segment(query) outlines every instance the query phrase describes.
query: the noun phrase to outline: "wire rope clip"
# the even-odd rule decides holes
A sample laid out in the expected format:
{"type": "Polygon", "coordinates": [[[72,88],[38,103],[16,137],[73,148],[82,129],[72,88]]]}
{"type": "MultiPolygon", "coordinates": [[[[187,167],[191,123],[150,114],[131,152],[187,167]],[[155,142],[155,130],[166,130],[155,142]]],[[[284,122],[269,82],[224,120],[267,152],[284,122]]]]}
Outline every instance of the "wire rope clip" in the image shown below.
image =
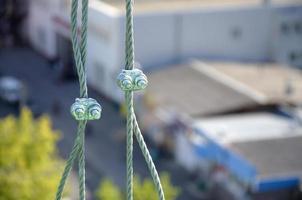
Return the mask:
{"type": "Polygon", "coordinates": [[[124,91],[135,91],[142,90],[146,88],[148,84],[148,81],[146,76],[141,70],[137,69],[132,69],[134,70],[124,70],[118,75],[117,79],[117,83],[120,88],[124,91]]]}
{"type": "Polygon", "coordinates": [[[84,120],[96,120],[100,119],[101,115],[102,109],[101,105],[94,99],[90,98],[76,98],[75,103],[72,104],[71,109],[71,113],[74,118],[79,121],[84,120]]]}

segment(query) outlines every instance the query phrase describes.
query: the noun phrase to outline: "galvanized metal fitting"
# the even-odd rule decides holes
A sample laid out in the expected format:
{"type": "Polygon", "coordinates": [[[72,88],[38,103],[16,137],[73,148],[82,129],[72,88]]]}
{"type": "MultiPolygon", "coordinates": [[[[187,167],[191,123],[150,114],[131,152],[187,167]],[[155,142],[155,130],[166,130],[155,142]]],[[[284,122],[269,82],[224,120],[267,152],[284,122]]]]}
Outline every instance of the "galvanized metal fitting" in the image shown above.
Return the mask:
{"type": "Polygon", "coordinates": [[[134,70],[124,70],[118,75],[117,79],[117,83],[122,90],[125,91],[133,91],[142,90],[146,88],[148,84],[148,81],[146,76],[141,70],[137,69],[132,69],[134,70]]]}
{"type": "Polygon", "coordinates": [[[74,118],[79,121],[84,120],[96,120],[100,119],[101,115],[102,109],[101,105],[94,99],[90,98],[76,98],[75,103],[72,104],[71,109],[71,113],[74,118]]]}

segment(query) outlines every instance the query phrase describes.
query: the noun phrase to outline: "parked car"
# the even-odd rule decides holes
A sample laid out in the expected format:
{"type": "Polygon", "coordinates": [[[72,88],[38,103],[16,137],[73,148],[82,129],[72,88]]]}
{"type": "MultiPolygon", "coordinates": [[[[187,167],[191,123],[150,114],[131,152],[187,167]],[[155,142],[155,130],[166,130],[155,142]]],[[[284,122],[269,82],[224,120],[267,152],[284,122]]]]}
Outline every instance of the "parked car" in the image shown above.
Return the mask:
{"type": "Polygon", "coordinates": [[[11,104],[18,104],[25,100],[25,89],[24,85],[21,81],[16,78],[7,76],[0,78],[0,98],[4,101],[11,104]]]}

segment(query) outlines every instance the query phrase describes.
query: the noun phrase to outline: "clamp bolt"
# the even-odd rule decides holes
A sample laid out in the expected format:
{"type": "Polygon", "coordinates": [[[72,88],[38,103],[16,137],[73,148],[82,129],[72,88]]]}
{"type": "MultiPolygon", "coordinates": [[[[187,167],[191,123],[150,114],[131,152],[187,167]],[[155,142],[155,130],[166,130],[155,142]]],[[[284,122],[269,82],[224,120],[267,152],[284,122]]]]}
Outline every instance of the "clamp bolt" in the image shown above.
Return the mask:
{"type": "Polygon", "coordinates": [[[72,104],[71,109],[71,113],[73,117],[77,120],[95,120],[100,119],[102,110],[102,108],[99,103],[95,100],[91,98],[76,98],[75,103],[72,104]]]}
{"type": "Polygon", "coordinates": [[[137,69],[132,69],[134,70],[124,70],[118,75],[117,79],[117,83],[122,90],[127,91],[133,91],[142,90],[146,88],[148,84],[148,81],[146,76],[141,70],[137,69]]]}

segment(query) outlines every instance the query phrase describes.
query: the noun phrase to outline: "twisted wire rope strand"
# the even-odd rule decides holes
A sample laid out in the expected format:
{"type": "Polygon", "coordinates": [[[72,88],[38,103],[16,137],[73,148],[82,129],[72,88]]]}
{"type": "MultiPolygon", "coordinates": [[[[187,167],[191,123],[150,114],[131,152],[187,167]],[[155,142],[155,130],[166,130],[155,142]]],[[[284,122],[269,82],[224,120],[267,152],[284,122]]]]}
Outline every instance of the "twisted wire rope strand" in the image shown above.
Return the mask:
{"type": "Polygon", "coordinates": [[[165,198],[163,190],[159,176],[153,161],[146,144],[144,140],[143,136],[140,130],[136,117],[135,113],[133,113],[134,119],[133,117],[134,129],[134,133],[144,157],[151,175],[156,188],[157,193],[160,200],[164,200],[165,198]]]}
{"type": "MultiPolygon", "coordinates": [[[[77,24],[78,12],[78,0],[72,0],[71,17],[71,37],[74,55],[75,63],[79,80],[80,88],[80,97],[87,98],[88,96],[88,92],[86,78],[86,72],[84,64],[86,59],[86,48],[82,54],[82,52],[78,42],[78,28],[77,24]]],[[[84,6],[87,4],[85,2],[83,7],[82,5],[83,12],[82,15],[86,20],[82,21],[82,34],[85,38],[81,38],[81,47],[83,47],[87,48],[86,44],[87,38],[87,16],[85,17],[83,16],[88,15],[88,6],[84,6]]],[[[83,0],[84,2],[89,1],[87,0],[83,0]]]]}
{"type": "MultiPolygon", "coordinates": [[[[84,98],[88,98],[88,92],[86,78],[86,68],[85,68],[87,52],[87,42],[88,8],[88,0],[82,0],[82,18],[81,43],[79,48],[78,39],[78,29],[77,25],[78,9],[78,0],[72,0],[71,9],[71,37],[73,50],[74,54],[75,64],[79,80],[80,90],[80,97],[84,98]]],[[[85,129],[87,122],[86,120],[84,121],[79,121],[78,126],[77,132],[77,136],[75,140],[74,145],[68,159],[62,176],[59,184],[56,196],[56,200],[61,200],[65,184],[73,165],[76,158],[78,158],[79,172],[79,190],[80,200],[85,200],[86,193],[85,192],[85,137],[85,129]]]]}
{"type": "MultiPolygon", "coordinates": [[[[87,46],[87,42],[88,20],[88,0],[82,0],[82,15],[81,22],[82,20],[81,29],[81,36],[80,47],[76,49],[80,48],[80,52],[81,64],[76,64],[76,67],[78,71],[79,80],[80,84],[80,96],[83,97],[87,98],[88,96],[87,82],[86,70],[87,46]]],[[[87,123],[86,119],[85,121],[81,121],[78,123],[82,124],[83,128],[81,132],[80,133],[80,146],[78,155],[79,187],[79,194],[80,200],[85,200],[86,196],[85,183],[85,128],[87,123]]],[[[73,44],[77,45],[78,43],[77,38],[77,34],[74,34],[76,32],[73,32],[73,36],[74,39],[73,44]]],[[[71,20],[77,22],[77,15],[75,15],[75,18],[71,20]]],[[[77,29],[77,23],[73,24],[74,29],[77,29]]],[[[72,10],[76,13],[77,13],[76,10],[72,10]]],[[[79,54],[74,56],[79,57],[79,54]]],[[[74,51],[76,50],[75,48],[74,51]]]]}
{"type": "MultiPolygon", "coordinates": [[[[147,164],[154,182],[160,200],[165,200],[164,194],[160,180],[159,176],[156,169],[151,156],[146,145],[137,122],[136,117],[134,112],[133,101],[133,91],[125,91],[125,97],[127,108],[127,200],[132,200],[133,198],[133,137],[133,130],[138,142],[147,164]]],[[[126,26],[125,57],[125,63],[126,61],[125,70],[132,70],[134,67],[134,40],[133,17],[133,8],[134,0],[126,0],[126,26]]]]}
{"type": "Polygon", "coordinates": [[[62,176],[58,187],[56,197],[55,199],[57,200],[61,200],[63,194],[64,188],[65,185],[71,170],[75,160],[78,156],[79,151],[81,144],[80,139],[81,141],[81,136],[83,133],[85,128],[84,123],[82,123],[80,122],[78,126],[77,136],[73,147],[71,152],[66,163],[66,165],[62,176]]]}
{"type": "Polygon", "coordinates": [[[85,131],[86,121],[81,121],[79,122],[83,127],[80,132],[80,146],[78,154],[78,164],[79,170],[78,168],[79,174],[79,194],[80,200],[85,200],[86,195],[85,184],[85,131]]]}
{"type": "Polygon", "coordinates": [[[125,97],[127,106],[127,137],[126,152],[126,161],[127,185],[127,200],[132,200],[133,198],[133,114],[132,116],[133,110],[133,92],[129,91],[125,93],[125,97]]]}
{"type": "MultiPolygon", "coordinates": [[[[127,128],[126,161],[126,175],[127,189],[126,187],[127,193],[127,200],[133,200],[133,113],[133,93],[132,91],[128,91],[126,92],[125,93],[125,97],[127,108],[127,128]]],[[[126,0],[126,24],[125,47],[125,70],[129,70],[133,69],[134,65],[134,48],[133,25],[133,0],[126,0]]]]}
{"type": "MultiPolygon", "coordinates": [[[[81,36],[81,44],[80,42],[81,53],[83,66],[86,66],[87,50],[87,41],[88,23],[88,0],[82,0],[82,17],[81,36]]],[[[86,71],[86,68],[85,69],[86,71]]]]}
{"type": "Polygon", "coordinates": [[[130,70],[134,68],[134,38],[133,19],[133,7],[134,1],[132,0],[126,0],[126,35],[125,50],[126,64],[125,69],[130,70]]]}

